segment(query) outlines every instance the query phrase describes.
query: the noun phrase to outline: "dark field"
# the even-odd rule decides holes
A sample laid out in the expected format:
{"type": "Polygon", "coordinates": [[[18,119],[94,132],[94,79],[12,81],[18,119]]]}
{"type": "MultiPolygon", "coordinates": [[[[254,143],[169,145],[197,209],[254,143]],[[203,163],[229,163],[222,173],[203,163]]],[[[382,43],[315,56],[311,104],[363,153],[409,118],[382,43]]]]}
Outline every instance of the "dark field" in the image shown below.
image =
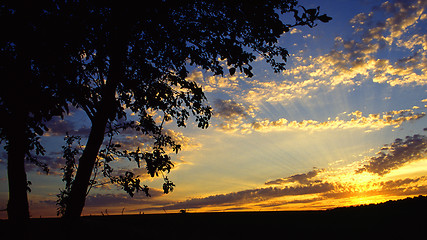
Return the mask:
{"type": "MultiPolygon", "coordinates": [[[[389,202],[381,204],[346,208],[341,208],[325,211],[296,211],[274,212],[239,212],[167,214],[84,217],[78,222],[71,223],[58,219],[32,219],[26,227],[19,227],[18,233],[27,235],[27,239],[121,239],[222,239],[306,239],[318,236],[336,239],[355,239],[390,238],[394,239],[425,238],[427,231],[427,197],[420,196],[415,198],[389,202]]],[[[16,235],[9,223],[3,220],[0,224],[2,235],[1,239],[15,239],[16,235]]]]}

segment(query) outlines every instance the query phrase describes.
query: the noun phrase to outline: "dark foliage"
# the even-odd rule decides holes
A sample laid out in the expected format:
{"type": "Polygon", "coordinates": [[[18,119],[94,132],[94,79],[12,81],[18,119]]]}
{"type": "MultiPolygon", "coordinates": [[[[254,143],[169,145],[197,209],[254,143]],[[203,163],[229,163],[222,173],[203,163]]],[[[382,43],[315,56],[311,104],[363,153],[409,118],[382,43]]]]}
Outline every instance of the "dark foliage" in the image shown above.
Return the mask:
{"type": "MultiPolygon", "coordinates": [[[[276,72],[284,70],[288,52],[285,48],[277,45],[277,41],[281,34],[298,25],[314,26],[317,19],[325,23],[331,19],[325,15],[319,15],[319,9],[307,9],[297,6],[297,1],[155,1],[146,6],[108,2],[79,1],[77,12],[71,12],[82,36],[82,45],[79,51],[81,68],[74,84],[70,86],[73,94],[72,103],[85,111],[92,122],[92,130],[87,144],[80,159],[76,177],[70,192],[70,205],[78,206],[73,210],[69,210],[70,215],[79,215],[84,204],[84,196],[90,183],[90,173],[101,165],[104,176],[110,178],[111,182],[118,184],[132,196],[136,191],[144,191],[148,196],[148,186],[141,186],[137,175],[127,171],[124,176],[111,176],[112,170],[110,163],[116,157],[124,157],[135,162],[139,166],[143,163],[151,177],[161,174],[164,178],[163,191],[167,193],[173,190],[174,184],[162,173],[170,171],[173,166],[170,156],[166,152],[166,148],[170,148],[177,153],[182,147],[163,131],[163,122],[174,120],[179,127],[184,127],[191,113],[200,128],[208,128],[211,110],[201,89],[196,83],[187,80],[188,67],[198,66],[217,75],[225,74],[219,62],[225,60],[231,75],[238,69],[249,77],[253,76],[251,62],[255,60],[257,54],[263,56],[276,72]],[[151,136],[155,141],[151,152],[144,152],[140,150],[120,149],[119,145],[112,142],[100,151],[104,133],[103,129],[107,129],[110,138],[126,129],[132,129],[140,134],[151,136]],[[293,13],[295,23],[283,23],[279,14],[293,13]],[[138,121],[127,121],[126,107],[138,116],[138,121]],[[153,112],[164,117],[160,125],[155,122],[153,112]]],[[[62,6],[65,11],[74,4],[70,3],[62,6]]]]}
{"type": "Polygon", "coordinates": [[[70,40],[74,34],[66,29],[70,27],[70,22],[57,8],[55,1],[46,1],[42,3],[34,3],[28,2],[24,4],[14,1],[3,1],[0,7],[0,20],[2,32],[2,37],[0,41],[0,76],[5,85],[0,90],[0,134],[1,140],[5,140],[7,149],[8,138],[16,133],[16,120],[17,114],[21,114],[25,124],[24,128],[25,132],[27,156],[28,160],[39,165],[47,172],[47,166],[39,162],[30,154],[43,155],[45,151],[39,140],[43,133],[48,130],[45,123],[55,116],[62,116],[68,112],[68,86],[78,75],[75,58],[78,56],[70,40]]]}
{"type": "Polygon", "coordinates": [[[75,45],[70,44],[70,40],[75,33],[71,31],[69,19],[61,14],[55,1],[36,2],[32,1],[2,1],[0,5],[0,26],[2,33],[0,40],[0,76],[3,85],[0,89],[0,142],[5,141],[5,149],[8,154],[8,169],[9,193],[8,214],[10,218],[15,218],[19,221],[29,218],[26,192],[29,188],[24,165],[25,160],[40,166],[47,173],[48,169],[46,164],[39,161],[36,155],[42,155],[46,152],[39,141],[40,137],[47,129],[45,123],[55,116],[62,116],[68,112],[68,94],[66,89],[71,80],[75,79],[78,73],[74,60],[76,56],[75,45]]]}
{"type": "MultiPolygon", "coordinates": [[[[35,149],[36,155],[45,153],[37,138],[47,130],[45,123],[53,117],[67,113],[69,104],[84,110],[92,123],[91,132],[77,163],[75,158],[77,153],[72,150],[69,141],[64,149],[66,165],[63,169],[66,186],[59,195],[60,212],[70,217],[77,217],[81,213],[88,190],[96,183],[96,175],[99,169],[113,183],[119,184],[131,197],[136,191],[144,191],[148,196],[148,187],[140,185],[139,177],[130,171],[115,177],[110,163],[117,157],[126,158],[145,168],[152,177],[161,175],[164,179],[163,189],[165,193],[172,191],[175,185],[163,174],[172,170],[173,164],[166,150],[171,149],[177,154],[182,147],[163,131],[164,122],[174,120],[179,127],[184,127],[191,114],[200,128],[207,128],[212,114],[201,87],[186,78],[191,67],[200,67],[217,75],[225,74],[220,61],[226,61],[228,71],[232,76],[238,70],[249,77],[253,76],[251,63],[260,54],[277,73],[284,70],[289,51],[277,44],[280,36],[295,26],[315,26],[317,21],[328,22],[331,18],[319,12],[319,8],[306,9],[293,0],[253,1],[225,1],[184,0],[180,1],[155,1],[145,5],[140,3],[109,1],[48,1],[41,4],[23,4],[13,1],[6,1],[1,6],[1,23],[6,37],[0,41],[1,57],[0,75],[12,85],[0,91],[0,112],[5,118],[1,118],[0,135],[10,145],[10,138],[15,129],[22,129],[21,139],[17,141],[25,153],[35,149]],[[137,149],[125,149],[110,139],[127,129],[131,129],[138,134],[149,136],[155,141],[150,152],[137,149]],[[125,108],[139,117],[137,121],[129,120],[125,108]],[[294,21],[290,23],[282,22],[286,13],[292,14],[294,21]],[[105,133],[110,137],[109,143],[102,149],[105,133]],[[160,124],[154,120],[157,115],[163,118],[160,124]],[[25,108],[17,102],[26,102],[25,108]],[[19,23],[14,26],[10,22],[19,23]],[[21,120],[12,122],[16,118],[21,120]]],[[[33,162],[37,162],[36,158],[30,158],[33,162]]]]}
{"type": "Polygon", "coordinates": [[[58,215],[64,215],[66,207],[68,203],[69,197],[68,199],[71,189],[71,188],[75,174],[75,170],[77,166],[76,163],[76,157],[81,154],[82,148],[80,144],[81,137],[77,136],[69,136],[67,132],[65,139],[66,145],[62,146],[63,153],[63,157],[65,160],[65,166],[61,169],[63,172],[63,176],[62,181],[65,182],[65,189],[60,189],[60,193],[56,196],[58,197],[57,202],[58,207],[57,212],[58,215]]]}

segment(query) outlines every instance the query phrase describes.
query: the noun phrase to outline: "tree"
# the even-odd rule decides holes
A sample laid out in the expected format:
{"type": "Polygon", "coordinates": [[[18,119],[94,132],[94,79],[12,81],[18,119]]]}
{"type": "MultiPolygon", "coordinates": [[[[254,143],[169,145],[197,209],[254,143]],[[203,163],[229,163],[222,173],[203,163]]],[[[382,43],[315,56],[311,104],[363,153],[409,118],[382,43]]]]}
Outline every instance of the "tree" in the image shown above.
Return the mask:
{"type": "MultiPolygon", "coordinates": [[[[162,132],[162,123],[159,127],[148,112],[149,108],[163,113],[164,122],[174,118],[180,126],[185,126],[185,122],[189,115],[189,109],[196,116],[196,120],[201,128],[207,127],[210,116],[210,107],[203,105],[204,96],[200,88],[194,83],[185,81],[186,70],[180,66],[178,72],[174,65],[183,65],[182,60],[173,55],[174,49],[167,49],[171,46],[161,46],[157,50],[155,45],[147,45],[153,41],[162,41],[158,39],[144,39],[145,34],[157,31],[153,26],[148,26],[147,30],[141,31],[142,27],[147,28],[146,24],[148,20],[138,18],[154,17],[153,13],[134,11],[139,8],[112,4],[98,5],[89,3],[79,8],[88,10],[85,14],[95,20],[87,25],[87,47],[82,52],[85,70],[79,77],[75,87],[75,103],[85,111],[91,120],[92,126],[86,146],[79,160],[77,172],[70,187],[61,193],[60,204],[66,208],[64,212],[66,217],[75,217],[80,216],[84,203],[93,169],[99,157],[104,159],[103,175],[110,178],[112,182],[120,184],[131,196],[136,191],[145,191],[148,195],[148,187],[141,187],[137,176],[130,172],[118,177],[111,176],[111,169],[108,163],[112,158],[112,153],[135,160],[138,164],[140,160],[145,160],[148,172],[152,177],[160,172],[169,171],[173,165],[164,148],[170,145],[177,153],[181,147],[162,132]],[[116,150],[115,146],[108,146],[108,151],[100,152],[107,126],[110,135],[126,128],[132,128],[146,134],[152,135],[155,141],[152,153],[143,153],[138,150],[133,152],[124,151],[120,152],[116,150]],[[138,113],[140,118],[137,124],[133,122],[125,122],[121,124],[115,124],[115,120],[122,120],[127,118],[123,106],[127,106],[134,112],[138,113]]],[[[172,190],[174,185],[165,177],[165,182],[163,188],[166,193],[172,190]]]]}
{"type": "MultiPolygon", "coordinates": [[[[278,72],[284,70],[288,51],[277,44],[278,38],[293,27],[300,25],[316,26],[315,21],[328,22],[331,18],[325,15],[319,15],[319,9],[307,9],[297,6],[297,1],[203,1],[185,0],[183,1],[155,1],[145,6],[120,3],[109,1],[98,3],[81,1],[77,16],[86,20],[85,33],[85,44],[80,52],[84,66],[73,88],[74,96],[73,103],[85,111],[91,120],[92,125],[87,143],[78,162],[77,172],[69,187],[62,192],[60,202],[64,208],[65,217],[73,218],[80,216],[91,181],[91,175],[95,166],[102,166],[102,173],[114,182],[120,184],[131,196],[137,191],[143,191],[148,195],[148,187],[140,185],[139,179],[130,170],[123,176],[116,177],[111,175],[112,170],[108,163],[116,157],[124,157],[136,162],[139,167],[142,161],[151,177],[169,171],[174,166],[164,148],[170,147],[177,153],[181,147],[162,131],[163,122],[174,119],[178,126],[185,126],[191,111],[200,128],[208,128],[211,110],[201,89],[197,84],[186,79],[189,66],[198,66],[217,75],[225,74],[219,61],[226,61],[229,73],[233,75],[238,69],[249,77],[253,76],[250,63],[256,59],[255,54],[260,54],[278,72]],[[121,145],[110,142],[105,149],[100,150],[107,132],[110,137],[126,128],[131,128],[156,140],[151,152],[142,152],[139,148],[135,150],[119,150],[121,145]],[[292,13],[295,23],[283,23],[280,13],[292,13]],[[140,116],[138,121],[128,121],[125,107],[140,116]],[[150,110],[162,113],[163,121],[156,123],[150,110]]],[[[174,185],[165,176],[164,193],[171,191],[174,185]]]]}
{"type": "MultiPolygon", "coordinates": [[[[315,26],[316,21],[328,22],[331,18],[325,15],[319,15],[319,9],[307,9],[297,6],[297,1],[199,1],[195,0],[150,2],[148,6],[135,5],[112,1],[51,1],[40,3],[6,1],[0,6],[2,28],[6,34],[0,41],[1,59],[0,73],[9,85],[1,90],[0,101],[1,120],[0,127],[2,139],[6,141],[6,149],[8,153],[8,171],[10,190],[9,215],[23,219],[28,218],[27,183],[24,164],[25,158],[33,161],[44,167],[32,154],[43,154],[44,150],[38,139],[47,130],[45,123],[55,116],[62,116],[68,112],[68,104],[84,109],[92,124],[88,140],[77,163],[76,158],[78,151],[69,150],[74,138],[70,137],[64,152],[67,164],[64,168],[66,187],[61,193],[59,201],[65,217],[77,217],[81,214],[89,187],[94,181],[91,177],[93,170],[99,169],[114,183],[120,184],[131,196],[137,191],[143,191],[148,195],[148,187],[140,185],[139,177],[128,170],[123,176],[113,176],[110,162],[116,157],[126,158],[146,167],[148,173],[153,176],[169,172],[173,166],[166,148],[178,153],[180,147],[163,129],[163,123],[174,119],[179,127],[185,126],[191,112],[200,128],[208,128],[211,110],[201,89],[197,84],[186,79],[189,67],[198,66],[217,75],[225,74],[220,61],[225,61],[232,76],[238,69],[249,77],[253,76],[251,64],[259,53],[278,72],[284,70],[288,51],[276,43],[281,34],[298,25],[315,26]],[[114,135],[129,128],[152,137],[154,143],[151,151],[120,149],[120,145],[111,140],[114,135]],[[293,13],[294,23],[284,23],[280,14],[293,13]],[[127,108],[138,116],[138,121],[129,121],[127,108]],[[101,149],[106,134],[111,138],[105,149],[101,149]],[[155,121],[153,111],[162,116],[161,123],[155,121]]],[[[165,176],[163,188],[165,193],[173,190],[174,184],[165,176]]]]}
{"type": "Polygon", "coordinates": [[[9,200],[7,208],[9,219],[17,222],[24,221],[29,218],[27,194],[30,182],[26,179],[25,160],[34,163],[48,172],[47,165],[37,160],[36,155],[44,155],[44,149],[39,140],[40,136],[47,130],[45,123],[55,116],[62,116],[68,112],[68,101],[66,95],[66,85],[77,76],[76,62],[71,60],[76,47],[71,44],[72,36],[65,30],[70,30],[70,22],[58,13],[58,9],[54,1],[41,3],[30,1],[2,1],[0,8],[0,21],[2,32],[2,37],[0,41],[0,75],[3,85],[0,89],[0,140],[5,142],[5,148],[8,154],[8,166],[9,200]]]}

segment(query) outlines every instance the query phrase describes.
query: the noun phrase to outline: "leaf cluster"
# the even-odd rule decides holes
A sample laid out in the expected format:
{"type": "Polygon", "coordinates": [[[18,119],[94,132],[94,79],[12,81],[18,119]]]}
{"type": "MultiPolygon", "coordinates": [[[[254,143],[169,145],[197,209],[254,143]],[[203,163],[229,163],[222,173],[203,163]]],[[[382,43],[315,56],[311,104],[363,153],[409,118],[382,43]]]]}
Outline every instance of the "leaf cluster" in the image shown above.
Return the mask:
{"type": "Polygon", "coordinates": [[[65,160],[65,165],[61,169],[63,172],[63,176],[62,181],[65,182],[65,189],[60,189],[60,193],[57,196],[57,204],[58,206],[57,211],[57,215],[64,215],[66,208],[69,203],[69,198],[71,190],[71,187],[73,183],[75,175],[75,172],[77,168],[76,160],[82,152],[82,147],[80,143],[82,137],[70,135],[67,133],[64,139],[66,145],[62,146],[63,153],[63,157],[65,160]]]}
{"type": "Polygon", "coordinates": [[[75,61],[76,51],[76,45],[71,44],[76,40],[73,30],[78,29],[71,20],[69,15],[64,14],[57,1],[29,2],[22,4],[22,2],[5,0],[0,6],[0,26],[2,33],[0,40],[0,77],[3,85],[0,89],[0,135],[0,141],[5,141],[7,152],[10,139],[14,138],[18,133],[24,135],[25,141],[21,143],[25,148],[25,157],[28,162],[36,164],[45,172],[49,171],[47,164],[40,161],[37,157],[44,155],[45,151],[40,142],[40,137],[48,130],[46,123],[54,116],[63,116],[69,112],[68,102],[70,98],[68,90],[69,84],[76,78],[78,73],[76,70],[79,63],[75,61]]]}
{"type": "Polygon", "coordinates": [[[148,174],[152,177],[157,177],[160,175],[163,177],[164,181],[163,187],[164,193],[172,192],[175,185],[163,174],[170,172],[174,165],[171,160],[171,158],[166,151],[167,149],[171,149],[177,154],[181,148],[171,137],[164,134],[161,128],[157,129],[157,133],[154,137],[154,143],[151,151],[147,150],[143,152],[138,146],[136,150],[122,149],[121,145],[113,142],[114,135],[119,133],[118,128],[124,129],[131,128],[134,130],[140,131],[146,129],[132,121],[111,126],[108,134],[110,139],[108,144],[106,144],[106,148],[101,150],[98,155],[97,168],[102,170],[103,176],[108,178],[112,184],[117,184],[131,196],[133,196],[137,191],[142,191],[148,196],[150,196],[148,192],[149,188],[145,185],[141,185],[140,176],[129,171],[125,171],[125,175],[121,175],[117,176],[113,174],[114,170],[110,163],[118,159],[126,159],[132,162],[136,163],[137,167],[145,166],[148,174]]]}

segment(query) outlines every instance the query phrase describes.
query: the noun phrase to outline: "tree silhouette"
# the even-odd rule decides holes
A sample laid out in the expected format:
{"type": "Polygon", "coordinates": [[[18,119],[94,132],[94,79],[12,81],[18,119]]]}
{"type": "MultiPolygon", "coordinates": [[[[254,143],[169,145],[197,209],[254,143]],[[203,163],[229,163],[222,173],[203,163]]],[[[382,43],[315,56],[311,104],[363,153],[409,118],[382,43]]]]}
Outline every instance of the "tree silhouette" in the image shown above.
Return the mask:
{"type": "MultiPolygon", "coordinates": [[[[276,72],[284,70],[288,53],[286,49],[277,45],[277,40],[281,34],[298,25],[315,26],[316,19],[327,23],[331,18],[325,15],[319,15],[319,8],[313,9],[297,8],[297,1],[159,1],[151,2],[146,6],[108,2],[97,4],[89,2],[83,3],[79,10],[84,19],[88,17],[86,30],[87,42],[81,53],[84,57],[84,68],[77,83],[76,105],[84,109],[91,120],[92,126],[86,146],[80,158],[76,175],[69,192],[65,197],[65,217],[77,217],[81,215],[91,178],[91,174],[99,159],[103,160],[103,174],[110,178],[111,182],[120,184],[131,196],[137,191],[144,191],[148,196],[148,187],[140,185],[139,177],[129,171],[123,176],[115,177],[111,175],[112,170],[108,163],[116,156],[125,157],[136,162],[139,167],[141,161],[145,162],[146,170],[152,177],[163,172],[169,172],[173,165],[164,148],[170,147],[177,153],[181,147],[162,131],[163,122],[174,119],[178,126],[184,126],[191,112],[194,115],[199,128],[208,128],[211,110],[201,89],[197,84],[186,79],[189,66],[198,66],[217,75],[224,74],[220,61],[226,61],[231,76],[238,69],[249,77],[253,76],[251,62],[256,58],[255,53],[261,54],[276,72]],[[155,139],[152,152],[118,150],[121,145],[109,144],[104,150],[100,150],[106,132],[111,136],[127,128],[131,128],[155,139]],[[279,13],[292,12],[296,22],[288,24],[281,21],[279,13]],[[138,122],[127,121],[124,105],[139,116],[138,122]],[[162,113],[163,121],[157,125],[149,109],[162,113]]],[[[174,184],[166,176],[163,191],[167,193],[173,189],[174,184]]]]}
{"type": "Polygon", "coordinates": [[[0,40],[0,75],[3,85],[0,89],[0,140],[5,142],[5,148],[8,154],[8,177],[9,187],[8,218],[14,221],[25,221],[29,216],[27,193],[29,189],[25,171],[25,160],[34,163],[48,173],[47,165],[37,160],[37,155],[43,155],[45,151],[39,140],[40,136],[47,130],[45,123],[55,116],[61,116],[68,111],[68,101],[66,95],[67,83],[77,77],[78,69],[76,63],[71,56],[75,53],[75,46],[70,45],[73,35],[67,31],[72,29],[69,21],[60,14],[54,1],[41,3],[30,1],[2,1],[0,8],[0,24],[2,31],[2,36],[0,40]]]}
{"type": "MultiPolygon", "coordinates": [[[[92,172],[100,168],[103,175],[119,185],[132,196],[137,190],[149,194],[147,186],[141,186],[137,175],[129,171],[120,176],[113,176],[110,163],[116,157],[128,158],[139,166],[144,165],[151,177],[171,171],[173,164],[166,150],[170,148],[177,153],[182,147],[163,131],[163,123],[174,119],[179,127],[184,127],[191,113],[200,128],[208,128],[211,115],[211,110],[201,89],[196,83],[188,80],[188,68],[198,66],[217,75],[224,75],[222,60],[227,64],[228,74],[233,75],[238,70],[249,77],[253,76],[251,62],[260,54],[276,72],[284,70],[289,51],[277,44],[281,35],[292,27],[306,25],[313,28],[317,21],[327,22],[332,18],[319,14],[319,9],[306,9],[293,0],[253,1],[227,1],[184,0],[180,1],[153,1],[146,5],[109,1],[52,1],[44,7],[27,5],[21,8],[16,4],[8,2],[1,7],[1,18],[23,21],[22,26],[8,28],[12,32],[17,31],[16,39],[1,42],[2,52],[9,53],[2,60],[2,74],[12,85],[13,91],[4,90],[1,94],[2,113],[11,115],[1,126],[2,134],[7,142],[9,161],[14,152],[22,155],[33,149],[43,149],[36,139],[46,130],[44,123],[52,117],[67,112],[67,103],[83,109],[91,121],[91,131],[77,164],[75,158],[77,152],[70,151],[64,168],[66,188],[61,192],[59,202],[65,217],[72,218],[79,217],[83,209],[89,186],[93,183],[92,172]],[[130,128],[155,140],[151,151],[123,149],[111,140],[114,135],[130,128]],[[46,97],[36,101],[42,103],[31,109],[23,108],[19,102],[32,102],[35,93],[46,97]],[[65,38],[52,35],[54,27],[63,29],[65,38]],[[283,22],[285,12],[290,14],[296,20],[291,23],[283,22]],[[129,111],[124,110],[129,110],[138,116],[138,121],[127,120],[129,111]],[[21,137],[17,141],[20,149],[13,150],[13,135],[21,137]],[[28,38],[28,33],[38,36],[39,32],[48,34],[37,38],[28,38]],[[24,99],[21,94],[24,89],[21,83],[29,85],[24,99]],[[110,139],[109,143],[101,150],[106,134],[110,139]],[[12,61],[14,71],[9,71],[8,56],[12,61]],[[155,116],[161,116],[163,120],[159,123],[154,120],[155,116]],[[75,177],[73,167],[77,167],[75,177]],[[24,133],[15,135],[18,130],[24,133]]],[[[23,165],[10,170],[9,175],[23,173],[26,187],[25,171],[22,158],[16,163],[23,165]]],[[[165,176],[163,188],[165,194],[173,190],[174,184],[165,176]]]]}

